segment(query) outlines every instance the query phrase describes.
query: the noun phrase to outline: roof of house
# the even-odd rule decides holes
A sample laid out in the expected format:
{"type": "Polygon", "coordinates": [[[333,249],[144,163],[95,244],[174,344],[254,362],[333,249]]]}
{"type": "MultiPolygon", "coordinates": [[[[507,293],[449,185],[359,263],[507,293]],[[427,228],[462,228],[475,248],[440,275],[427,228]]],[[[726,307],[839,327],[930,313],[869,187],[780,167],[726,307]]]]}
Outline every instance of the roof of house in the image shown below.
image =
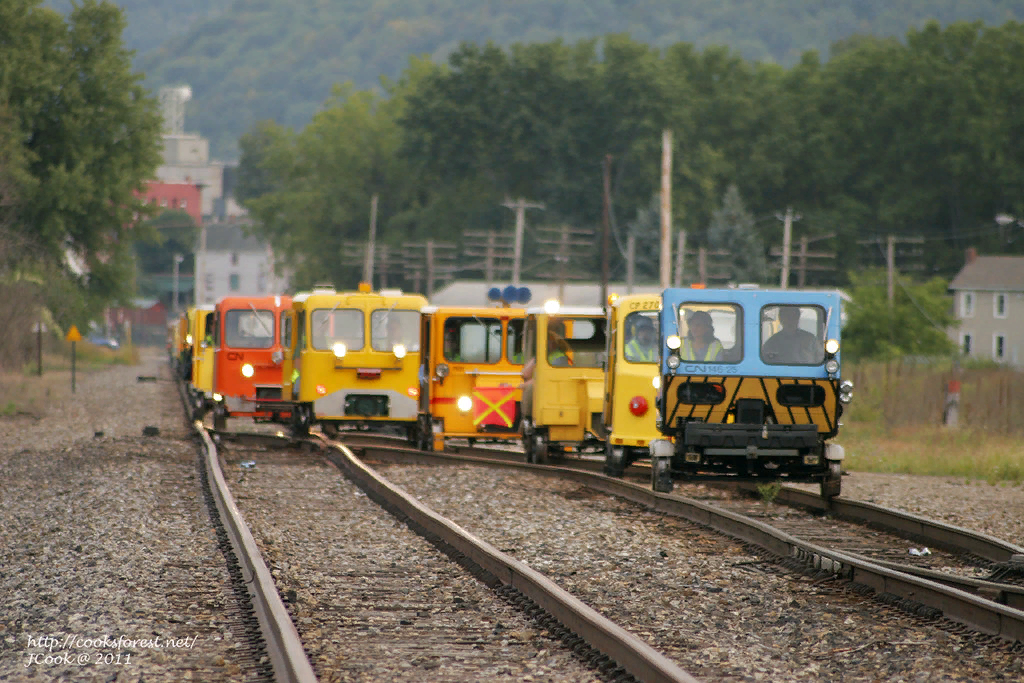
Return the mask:
{"type": "Polygon", "coordinates": [[[979,290],[1024,292],[1024,257],[1016,256],[978,256],[965,265],[949,285],[950,290],[979,290]]]}
{"type": "Polygon", "coordinates": [[[206,232],[206,247],[208,251],[255,252],[266,252],[266,244],[262,239],[250,234],[246,234],[245,230],[252,227],[243,223],[217,222],[219,223],[209,223],[205,226],[206,232]]]}

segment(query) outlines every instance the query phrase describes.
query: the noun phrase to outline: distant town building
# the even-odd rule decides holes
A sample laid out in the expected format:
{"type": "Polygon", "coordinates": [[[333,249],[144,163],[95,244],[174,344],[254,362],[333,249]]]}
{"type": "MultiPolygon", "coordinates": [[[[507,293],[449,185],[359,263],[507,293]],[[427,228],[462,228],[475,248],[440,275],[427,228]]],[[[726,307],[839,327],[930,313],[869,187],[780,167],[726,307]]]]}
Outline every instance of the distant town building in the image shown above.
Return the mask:
{"type": "Polygon", "coordinates": [[[1024,365],[1024,256],[979,256],[974,248],[967,250],[965,264],[948,288],[954,294],[954,315],[960,322],[959,328],[949,330],[949,335],[959,346],[964,357],[988,359],[1018,367],[1024,365]]]}
{"type": "Polygon", "coordinates": [[[203,236],[197,249],[197,265],[194,285],[198,303],[214,303],[223,296],[234,295],[263,295],[284,293],[288,286],[288,276],[278,277],[274,271],[274,257],[272,251],[265,242],[246,233],[247,223],[229,221],[208,223],[204,225],[205,249],[202,244],[203,236]]]}
{"type": "Polygon", "coordinates": [[[202,216],[200,202],[200,188],[194,184],[186,183],[171,183],[152,181],[146,186],[145,199],[148,204],[155,205],[168,210],[178,210],[185,211],[195,221],[196,225],[202,225],[202,216]]]}
{"type": "Polygon", "coordinates": [[[184,184],[198,186],[201,190],[201,215],[221,219],[244,216],[245,212],[229,195],[225,195],[225,169],[231,166],[225,162],[210,159],[209,141],[198,134],[185,132],[185,105],[191,98],[191,88],[187,86],[161,87],[159,97],[164,120],[162,162],[156,173],[158,181],[167,184],[184,184]]]}

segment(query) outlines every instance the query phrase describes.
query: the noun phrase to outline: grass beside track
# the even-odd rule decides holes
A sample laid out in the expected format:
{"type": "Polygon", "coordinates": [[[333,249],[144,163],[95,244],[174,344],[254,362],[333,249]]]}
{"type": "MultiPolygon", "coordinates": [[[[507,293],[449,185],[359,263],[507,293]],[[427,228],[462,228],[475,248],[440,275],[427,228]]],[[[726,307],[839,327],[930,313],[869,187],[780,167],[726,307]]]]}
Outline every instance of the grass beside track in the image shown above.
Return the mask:
{"type": "MultiPolygon", "coordinates": [[[[46,415],[49,408],[71,397],[71,351],[69,342],[64,353],[43,353],[43,375],[38,375],[38,366],[35,360],[25,365],[21,371],[0,371],[0,418],[20,415],[38,417],[46,415]]],[[[83,342],[77,342],[75,353],[76,386],[82,374],[94,372],[115,365],[137,365],[141,354],[137,347],[123,347],[117,351],[83,342]]]]}
{"type": "Polygon", "coordinates": [[[962,477],[966,480],[981,480],[993,485],[1024,486],[1024,439],[967,428],[951,429],[939,426],[910,426],[887,429],[881,422],[855,422],[844,424],[837,441],[844,446],[846,453],[845,468],[851,471],[962,477]]]}

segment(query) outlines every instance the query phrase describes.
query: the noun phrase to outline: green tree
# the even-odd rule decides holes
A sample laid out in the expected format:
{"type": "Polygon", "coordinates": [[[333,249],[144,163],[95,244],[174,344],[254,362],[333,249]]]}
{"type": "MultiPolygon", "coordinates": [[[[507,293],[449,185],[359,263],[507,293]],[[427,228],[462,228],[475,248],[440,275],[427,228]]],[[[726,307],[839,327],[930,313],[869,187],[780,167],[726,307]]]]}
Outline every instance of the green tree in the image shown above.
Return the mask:
{"type": "Polygon", "coordinates": [[[897,275],[893,305],[888,302],[885,270],[876,269],[849,273],[852,285],[849,291],[852,300],[847,309],[847,318],[843,331],[842,350],[845,356],[853,360],[876,360],[893,359],[903,356],[937,356],[951,354],[956,348],[946,331],[957,324],[947,292],[948,282],[940,277],[923,282],[915,282],[897,275]]]}
{"type": "Polygon", "coordinates": [[[713,250],[725,250],[731,253],[728,261],[732,271],[732,279],[736,281],[762,283],[767,281],[767,263],[764,243],[755,229],[753,217],[745,209],[737,187],[731,184],[723,197],[721,208],[714,212],[707,234],[707,246],[713,250]]]}
{"type": "Polygon", "coordinates": [[[130,293],[132,261],[132,224],[136,216],[148,212],[139,195],[159,164],[160,124],[156,103],[140,85],[141,76],[130,71],[130,55],[121,42],[124,20],[121,10],[111,3],[85,0],[75,5],[66,21],[53,10],[39,8],[37,0],[8,0],[0,4],[0,102],[5,103],[20,150],[13,196],[13,228],[33,245],[39,271],[47,273],[46,286],[55,287],[58,281],[67,281],[81,289],[79,316],[87,316],[114,299],[125,299],[130,293]],[[85,265],[86,271],[80,275],[68,267],[69,258],[85,265]]]}

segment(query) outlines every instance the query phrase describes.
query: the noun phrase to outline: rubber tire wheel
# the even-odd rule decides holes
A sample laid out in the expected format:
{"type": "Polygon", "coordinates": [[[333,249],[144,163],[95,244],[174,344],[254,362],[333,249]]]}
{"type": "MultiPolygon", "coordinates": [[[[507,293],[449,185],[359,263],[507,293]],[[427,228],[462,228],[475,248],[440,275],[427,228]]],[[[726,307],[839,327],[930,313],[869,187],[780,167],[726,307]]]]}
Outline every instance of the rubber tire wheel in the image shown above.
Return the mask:
{"type": "Polygon", "coordinates": [[[218,431],[226,431],[227,421],[226,410],[220,405],[219,405],[213,409],[213,421],[214,429],[218,431]]]}
{"type": "Polygon", "coordinates": [[[828,473],[821,483],[820,490],[821,497],[826,500],[840,496],[842,483],[841,478],[842,474],[841,461],[828,461],[828,473]]]}
{"type": "Polygon", "coordinates": [[[534,432],[531,437],[532,442],[531,451],[532,451],[533,463],[542,465],[547,463],[548,457],[550,450],[550,443],[542,436],[534,432]]]}
{"type": "Polygon", "coordinates": [[[671,475],[671,469],[670,460],[666,458],[657,458],[652,460],[651,470],[652,482],[652,488],[655,492],[666,493],[670,493],[673,489],[673,483],[671,475]]]}
{"type": "Polygon", "coordinates": [[[625,463],[625,449],[622,447],[613,447],[610,443],[606,443],[604,473],[608,476],[618,478],[624,477],[625,463]]]}
{"type": "Polygon", "coordinates": [[[302,404],[296,404],[292,412],[292,419],[291,423],[293,434],[297,437],[304,437],[309,435],[310,421],[306,414],[306,407],[302,404]]]}

